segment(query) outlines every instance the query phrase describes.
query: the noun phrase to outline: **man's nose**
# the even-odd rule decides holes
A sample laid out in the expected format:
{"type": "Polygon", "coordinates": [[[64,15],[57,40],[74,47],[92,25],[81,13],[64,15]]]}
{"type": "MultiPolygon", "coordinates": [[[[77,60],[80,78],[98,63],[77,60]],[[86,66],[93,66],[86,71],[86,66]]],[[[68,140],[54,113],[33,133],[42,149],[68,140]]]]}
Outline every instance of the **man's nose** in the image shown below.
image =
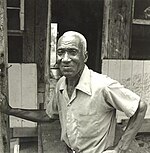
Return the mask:
{"type": "Polygon", "coordinates": [[[62,59],[63,62],[67,62],[71,61],[70,57],[66,51],[62,59]]]}

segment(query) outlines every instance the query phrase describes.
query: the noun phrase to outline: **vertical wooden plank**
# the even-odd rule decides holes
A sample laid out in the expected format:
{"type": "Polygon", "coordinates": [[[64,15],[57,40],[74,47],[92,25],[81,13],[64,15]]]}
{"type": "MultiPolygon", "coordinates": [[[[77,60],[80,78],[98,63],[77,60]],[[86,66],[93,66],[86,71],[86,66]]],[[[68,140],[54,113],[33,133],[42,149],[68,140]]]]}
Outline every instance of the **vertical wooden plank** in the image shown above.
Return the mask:
{"type": "MultiPolygon", "coordinates": [[[[48,4],[48,0],[45,1],[41,0],[37,0],[39,1],[35,1],[35,22],[35,61],[37,64],[37,70],[38,92],[38,96],[42,96],[43,98],[44,99],[45,93],[44,94],[45,89],[45,81],[47,85],[49,80],[45,80],[45,74],[46,74],[46,77],[49,78],[49,70],[46,66],[45,68],[45,63],[47,60],[50,65],[49,55],[50,56],[48,51],[46,55],[46,51],[47,47],[49,50],[49,44],[50,46],[49,39],[48,41],[50,35],[49,30],[47,31],[47,24],[49,24],[47,18],[48,20],[48,9],[49,5],[48,4]],[[48,38],[47,36],[48,34],[48,38]],[[43,97],[42,95],[43,93],[43,97]]],[[[38,153],[43,153],[43,141],[42,137],[41,124],[39,124],[38,127],[38,153]]],[[[44,100],[38,104],[43,102],[44,104],[44,100]]],[[[46,87],[49,88],[49,85],[46,87]]],[[[50,28],[49,26],[48,27],[49,28],[50,28]]],[[[39,105],[38,107],[40,107],[39,105]]]]}
{"type": "Polygon", "coordinates": [[[102,74],[107,75],[108,75],[109,69],[109,60],[105,60],[107,59],[103,60],[102,61],[102,74]]]}
{"type": "Polygon", "coordinates": [[[150,91],[150,61],[144,61],[144,69],[143,84],[143,96],[142,96],[144,101],[148,104],[147,115],[146,113],[146,118],[150,118],[150,93],[149,95],[150,91]]]}
{"type": "MultiPolygon", "coordinates": [[[[2,93],[6,95],[8,99],[8,74],[7,70],[8,64],[8,50],[7,33],[7,10],[6,6],[7,6],[6,0],[0,0],[0,69],[1,73],[0,78],[0,94],[2,93]]],[[[9,139],[9,125],[8,116],[4,115],[5,114],[0,113],[0,147],[0,153],[8,153],[10,152],[9,139]]]]}
{"type": "Polygon", "coordinates": [[[139,61],[135,60],[133,62],[132,75],[131,90],[133,91],[141,97],[142,96],[143,88],[143,75],[144,75],[143,73],[144,69],[144,65],[143,61],[139,61]]]}
{"type": "Polygon", "coordinates": [[[25,0],[24,5],[25,3],[25,16],[24,20],[25,26],[24,34],[23,39],[24,37],[23,46],[23,62],[27,63],[30,62],[35,62],[35,47],[34,45],[35,41],[34,43],[35,35],[34,31],[35,29],[35,0],[25,0]]]}
{"type": "Polygon", "coordinates": [[[113,79],[118,80],[116,81],[120,81],[120,60],[109,60],[109,67],[108,76],[112,78],[113,79]]]}
{"type": "MultiPolygon", "coordinates": [[[[49,83],[50,79],[50,53],[51,45],[50,47],[51,39],[51,0],[47,0],[47,7],[45,7],[47,11],[47,16],[46,14],[44,22],[46,23],[45,29],[46,33],[45,35],[46,39],[45,50],[42,51],[44,51],[43,55],[41,54],[42,55],[41,57],[39,55],[38,60],[39,58],[39,57],[42,58],[43,62],[43,65],[40,65],[44,67],[43,76],[44,80],[40,80],[42,79],[38,78],[38,82],[41,83],[41,81],[43,81],[44,85],[43,87],[44,91],[43,96],[43,100],[40,104],[42,104],[43,101],[43,103],[43,105],[39,105],[39,109],[44,109],[41,107],[44,107],[45,102],[48,102],[50,97],[49,98],[50,94],[50,81],[49,83]]],[[[44,124],[40,123],[38,125],[38,153],[44,153],[44,151],[43,151],[45,147],[44,148],[43,144],[45,140],[46,144],[48,143],[47,140],[47,136],[45,137],[43,137],[43,134],[46,129],[42,129],[43,125],[44,124]]],[[[41,3],[40,1],[39,5],[41,3]]],[[[37,15],[39,16],[38,13],[37,15]]]]}
{"type": "MultiPolygon", "coordinates": [[[[37,64],[37,73],[38,91],[38,98],[39,96],[43,98],[44,97],[45,85],[44,86],[45,80],[45,73],[46,71],[46,76],[49,77],[49,71],[48,69],[44,67],[47,60],[49,61],[49,55],[46,55],[46,47],[50,48],[49,47],[49,42],[47,43],[48,39],[47,41],[46,37],[47,39],[46,35],[50,36],[49,33],[47,34],[47,28],[46,26],[48,22],[47,23],[48,9],[48,0],[45,1],[41,0],[37,0],[39,1],[35,1],[35,26],[34,24],[35,30],[35,50],[34,54],[35,56],[35,61],[37,64]]],[[[43,141],[42,137],[41,124],[39,124],[38,127],[38,153],[43,153],[43,141]]],[[[44,102],[44,100],[40,102],[37,103],[39,104],[43,102],[44,102]]],[[[49,63],[50,65],[50,62],[49,63]]],[[[48,87],[49,89],[49,86],[48,87]]]]}
{"type": "MultiPolygon", "coordinates": [[[[45,58],[43,59],[44,61],[44,75],[45,91],[44,102],[45,102],[49,101],[50,95],[50,67],[52,63],[51,62],[51,55],[53,55],[54,61],[55,62],[56,51],[55,48],[56,50],[55,45],[56,45],[55,42],[56,42],[55,37],[56,34],[54,30],[53,33],[51,33],[51,2],[52,1],[48,0],[48,7],[47,22],[47,28],[46,26],[47,30],[46,41],[45,58]],[[53,34],[54,34],[52,42],[51,39],[53,34]],[[49,45],[51,44],[52,46],[49,45]]],[[[55,29],[55,26],[53,26],[52,25],[53,29],[55,29]]]]}
{"type": "MultiPolygon", "coordinates": [[[[43,141],[42,136],[41,123],[39,123],[38,125],[37,123],[38,133],[38,153],[43,153],[43,143],[42,139],[43,141]]],[[[38,103],[38,108],[41,109],[43,109],[40,107],[43,107],[44,103],[44,98],[45,100],[44,95],[43,93],[38,93],[37,101],[38,103]]]]}
{"type": "Polygon", "coordinates": [[[21,0],[20,3],[20,30],[24,30],[24,0],[21,0]]]}
{"type": "Polygon", "coordinates": [[[131,82],[132,68],[132,61],[130,60],[122,60],[121,63],[120,78],[120,83],[124,85],[126,87],[130,89],[131,89],[131,82]]]}
{"type": "MultiPolygon", "coordinates": [[[[21,97],[22,93],[20,92],[22,92],[21,85],[21,64],[14,64],[10,63],[9,65],[13,65],[8,69],[8,77],[9,89],[9,93],[10,105],[13,107],[20,108],[21,106],[21,97]]],[[[21,127],[21,119],[20,119],[16,117],[10,116],[10,127],[21,127]]]]}
{"type": "Polygon", "coordinates": [[[129,53],[130,35],[131,26],[132,12],[132,0],[110,0],[107,2],[106,0],[105,4],[106,8],[105,6],[104,18],[106,17],[103,28],[104,33],[103,36],[103,54],[102,56],[106,58],[120,59],[126,59],[129,57],[129,53]]]}
{"type": "Polygon", "coordinates": [[[48,0],[37,0],[39,1],[35,1],[35,32],[35,62],[37,63],[37,67],[38,85],[38,90],[42,90],[40,88],[44,89],[44,70],[45,58],[46,42],[46,37],[47,31],[46,27],[47,23],[47,12],[48,0]]]}
{"type": "Polygon", "coordinates": [[[107,52],[108,42],[109,28],[108,29],[109,22],[109,18],[110,12],[109,14],[110,10],[111,0],[104,0],[104,9],[103,22],[102,37],[102,45],[101,58],[104,59],[108,57],[107,52]]]}
{"type": "Polygon", "coordinates": [[[57,35],[58,29],[57,30],[58,26],[57,23],[52,23],[48,25],[51,25],[51,41],[50,56],[50,70],[51,70],[49,75],[50,75],[51,78],[59,79],[60,77],[59,69],[57,65],[56,64],[57,57],[56,50],[57,39],[57,35]]]}
{"type": "MultiPolygon", "coordinates": [[[[21,76],[22,80],[22,93],[21,102],[22,108],[35,109],[37,108],[37,71],[36,64],[22,64],[22,69],[21,73],[22,72],[21,76]]],[[[30,122],[31,121],[22,120],[22,126],[25,127],[35,127],[36,123],[30,122]]]]}
{"type": "Polygon", "coordinates": [[[49,25],[51,28],[51,42],[50,57],[50,67],[53,68],[55,67],[56,61],[56,45],[57,41],[56,43],[57,39],[57,23],[50,23],[49,25]]]}

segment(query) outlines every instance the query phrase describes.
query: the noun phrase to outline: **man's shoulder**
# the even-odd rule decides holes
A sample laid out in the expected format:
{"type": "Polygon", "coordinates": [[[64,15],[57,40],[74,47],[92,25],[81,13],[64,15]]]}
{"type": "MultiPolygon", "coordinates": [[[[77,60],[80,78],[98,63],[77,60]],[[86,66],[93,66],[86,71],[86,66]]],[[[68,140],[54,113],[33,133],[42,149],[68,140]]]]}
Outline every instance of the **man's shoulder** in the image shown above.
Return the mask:
{"type": "Polygon", "coordinates": [[[112,84],[117,83],[119,82],[115,80],[106,75],[98,73],[92,70],[91,71],[91,84],[101,87],[106,87],[111,85],[112,84]]]}

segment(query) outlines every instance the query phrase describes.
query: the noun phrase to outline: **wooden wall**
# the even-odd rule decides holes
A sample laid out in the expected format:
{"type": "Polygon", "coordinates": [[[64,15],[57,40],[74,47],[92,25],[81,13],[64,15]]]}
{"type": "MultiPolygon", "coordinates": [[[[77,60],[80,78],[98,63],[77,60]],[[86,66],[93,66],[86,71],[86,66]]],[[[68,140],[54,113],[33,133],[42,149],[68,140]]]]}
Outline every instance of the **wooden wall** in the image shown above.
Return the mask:
{"type": "Polygon", "coordinates": [[[23,39],[24,43],[23,44],[23,63],[36,63],[37,65],[38,86],[38,91],[41,92],[41,89],[43,93],[44,85],[44,68],[45,56],[46,44],[47,26],[47,11],[48,1],[46,0],[45,1],[41,0],[26,0],[25,3],[25,27],[23,39]]]}
{"type": "MultiPolygon", "coordinates": [[[[144,102],[145,101],[148,105],[148,109],[146,114],[146,118],[150,118],[150,78],[150,61],[142,60],[114,60],[108,59],[110,60],[103,60],[102,65],[102,73],[118,81],[126,87],[138,94],[144,102]]],[[[118,118],[119,120],[125,118],[126,118],[122,113],[120,114],[119,112],[118,118]]]]}
{"type": "Polygon", "coordinates": [[[101,57],[103,58],[114,59],[127,59],[129,56],[130,40],[131,24],[132,14],[132,10],[133,0],[108,0],[104,1],[104,8],[103,27],[102,47],[102,53],[101,57]]]}
{"type": "Polygon", "coordinates": [[[35,20],[36,22],[35,9],[36,5],[35,0],[25,0],[25,5],[24,3],[25,9],[25,28],[23,38],[23,54],[22,52],[23,57],[21,58],[23,58],[23,62],[26,63],[31,63],[35,62],[35,41],[34,43],[35,37],[35,20]]]}
{"type": "MultiPolygon", "coordinates": [[[[5,94],[8,98],[8,76],[7,72],[8,62],[8,50],[7,33],[7,18],[6,5],[6,1],[2,0],[0,0],[0,72],[1,70],[0,79],[0,94],[5,94]]],[[[9,123],[8,116],[2,113],[0,113],[0,152],[3,153],[8,153],[10,152],[9,145],[9,123]]]]}
{"type": "MultiPolygon", "coordinates": [[[[11,64],[10,62],[11,67],[8,70],[8,74],[9,92],[9,97],[10,105],[15,108],[19,108],[36,109],[37,107],[37,69],[36,64],[11,64]]],[[[11,128],[18,127],[36,127],[36,123],[32,122],[15,117],[11,116],[10,117],[10,126],[11,128]]]]}

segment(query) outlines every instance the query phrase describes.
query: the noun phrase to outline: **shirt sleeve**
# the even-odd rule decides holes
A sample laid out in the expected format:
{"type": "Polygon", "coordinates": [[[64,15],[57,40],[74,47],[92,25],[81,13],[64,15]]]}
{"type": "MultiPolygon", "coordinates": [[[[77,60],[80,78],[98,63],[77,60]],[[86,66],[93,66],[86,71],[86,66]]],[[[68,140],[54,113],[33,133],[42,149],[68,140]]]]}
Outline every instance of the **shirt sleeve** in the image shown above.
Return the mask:
{"type": "Polygon", "coordinates": [[[105,96],[106,100],[110,107],[111,105],[113,109],[114,108],[118,110],[122,111],[127,115],[125,116],[129,117],[133,116],[136,111],[138,108],[140,100],[140,97],[136,94],[130,90],[121,85],[119,82],[115,82],[110,85],[106,87],[105,88],[105,94],[106,94],[105,96]]]}
{"type": "Polygon", "coordinates": [[[50,98],[50,99],[46,107],[46,112],[49,117],[53,119],[59,118],[58,111],[58,105],[57,107],[58,101],[57,95],[56,88],[51,95],[50,98]]]}

